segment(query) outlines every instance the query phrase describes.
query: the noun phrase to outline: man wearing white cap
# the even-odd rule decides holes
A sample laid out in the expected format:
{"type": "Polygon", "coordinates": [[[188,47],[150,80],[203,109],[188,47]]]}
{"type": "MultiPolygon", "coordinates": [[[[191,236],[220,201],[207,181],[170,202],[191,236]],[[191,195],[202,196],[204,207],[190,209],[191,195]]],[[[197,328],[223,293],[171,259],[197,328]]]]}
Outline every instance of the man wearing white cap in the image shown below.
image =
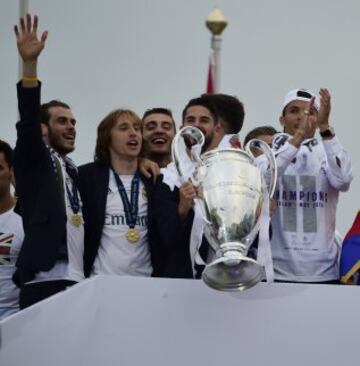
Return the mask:
{"type": "Polygon", "coordinates": [[[337,265],[338,249],[334,241],[336,213],[339,191],[348,191],[352,177],[351,161],[347,152],[342,146],[329,122],[329,118],[331,107],[331,97],[328,89],[320,89],[319,96],[306,89],[294,89],[287,94],[284,101],[282,114],[279,119],[284,131],[274,137],[273,146],[278,166],[278,181],[274,197],[278,207],[272,218],[272,225],[273,233],[271,241],[275,274],[275,279],[281,281],[316,283],[336,283],[340,277],[337,265]],[[313,137],[318,129],[320,139],[313,137]]]}

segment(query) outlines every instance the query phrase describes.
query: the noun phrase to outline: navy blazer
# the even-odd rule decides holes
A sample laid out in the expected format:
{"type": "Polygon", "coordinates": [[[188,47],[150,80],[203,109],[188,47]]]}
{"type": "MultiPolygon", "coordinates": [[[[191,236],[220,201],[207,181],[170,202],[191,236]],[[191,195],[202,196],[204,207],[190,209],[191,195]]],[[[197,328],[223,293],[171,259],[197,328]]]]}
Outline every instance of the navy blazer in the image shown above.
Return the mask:
{"type": "Polygon", "coordinates": [[[35,88],[23,88],[20,81],[17,86],[20,121],[16,124],[17,132],[17,140],[14,152],[14,169],[16,181],[16,189],[19,199],[24,227],[25,236],[17,262],[17,266],[20,271],[20,278],[16,276],[18,284],[31,280],[38,271],[49,271],[55,264],[58,258],[60,246],[64,244],[66,239],[66,215],[63,197],[60,192],[49,150],[43,142],[40,123],[40,105],[41,83],[35,88]]]}
{"type": "MultiPolygon", "coordinates": [[[[109,166],[96,162],[84,165],[79,167],[80,192],[83,203],[83,210],[85,225],[84,271],[86,277],[91,274],[101,241],[101,237],[105,220],[105,214],[108,190],[109,182],[109,166]]],[[[153,270],[152,276],[158,277],[163,275],[164,261],[164,250],[157,239],[156,235],[152,229],[151,223],[153,215],[151,201],[149,198],[152,194],[153,186],[152,182],[141,175],[141,179],[145,186],[148,198],[148,233],[149,245],[153,270]]]]}
{"type": "Polygon", "coordinates": [[[191,209],[185,220],[181,221],[178,214],[179,194],[178,188],[176,186],[172,192],[168,185],[162,181],[161,175],[153,188],[150,198],[150,202],[152,209],[151,225],[152,231],[158,242],[164,250],[164,255],[163,276],[173,278],[193,278],[189,247],[191,231],[194,215],[194,211],[191,209]]]}

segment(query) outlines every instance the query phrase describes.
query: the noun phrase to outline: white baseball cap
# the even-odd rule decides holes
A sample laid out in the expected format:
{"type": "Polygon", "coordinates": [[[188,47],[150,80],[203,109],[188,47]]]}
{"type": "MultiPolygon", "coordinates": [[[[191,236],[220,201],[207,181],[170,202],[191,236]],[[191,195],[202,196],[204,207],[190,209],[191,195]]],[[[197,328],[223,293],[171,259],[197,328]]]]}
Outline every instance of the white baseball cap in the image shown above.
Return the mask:
{"type": "Polygon", "coordinates": [[[320,106],[320,101],[318,95],[317,95],[310,90],[309,89],[299,88],[300,89],[295,89],[288,92],[285,97],[283,104],[283,109],[290,103],[293,101],[297,100],[306,101],[308,102],[314,95],[315,97],[314,106],[319,112],[320,106]]]}

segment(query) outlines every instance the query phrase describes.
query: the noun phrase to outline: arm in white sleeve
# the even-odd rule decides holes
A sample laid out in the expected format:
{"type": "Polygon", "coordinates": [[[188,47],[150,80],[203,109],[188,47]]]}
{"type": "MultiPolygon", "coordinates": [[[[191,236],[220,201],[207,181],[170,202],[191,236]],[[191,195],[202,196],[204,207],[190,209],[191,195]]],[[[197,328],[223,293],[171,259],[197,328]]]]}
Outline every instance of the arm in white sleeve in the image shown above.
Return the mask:
{"type": "MultiPolygon", "coordinates": [[[[273,150],[277,166],[278,176],[283,174],[289,165],[293,160],[296,156],[298,149],[293,145],[287,142],[276,151],[273,150]]],[[[267,171],[269,166],[267,158],[264,154],[262,154],[255,158],[255,162],[257,166],[261,171],[264,175],[267,171]]]]}
{"type": "Polygon", "coordinates": [[[351,161],[349,154],[342,146],[336,136],[332,140],[324,140],[322,141],[327,158],[326,173],[330,183],[333,187],[341,191],[347,191],[353,178],[351,161]]]}
{"type": "Polygon", "coordinates": [[[282,176],[289,165],[294,159],[296,156],[299,149],[287,141],[279,150],[275,152],[276,164],[277,164],[278,176],[282,176]]]}

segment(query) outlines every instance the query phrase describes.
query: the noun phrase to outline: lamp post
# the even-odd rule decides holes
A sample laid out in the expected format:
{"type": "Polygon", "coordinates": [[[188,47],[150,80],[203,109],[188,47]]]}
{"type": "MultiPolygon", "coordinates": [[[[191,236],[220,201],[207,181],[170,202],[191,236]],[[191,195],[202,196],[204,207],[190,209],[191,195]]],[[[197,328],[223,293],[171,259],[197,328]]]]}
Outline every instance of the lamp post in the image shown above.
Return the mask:
{"type": "Polygon", "coordinates": [[[206,19],[206,24],[207,28],[211,31],[212,35],[211,42],[211,46],[213,54],[213,62],[214,92],[217,93],[220,91],[220,60],[221,42],[222,40],[221,35],[223,31],[226,27],[228,23],[223,13],[219,8],[215,7],[211,13],[210,13],[206,19]]]}

